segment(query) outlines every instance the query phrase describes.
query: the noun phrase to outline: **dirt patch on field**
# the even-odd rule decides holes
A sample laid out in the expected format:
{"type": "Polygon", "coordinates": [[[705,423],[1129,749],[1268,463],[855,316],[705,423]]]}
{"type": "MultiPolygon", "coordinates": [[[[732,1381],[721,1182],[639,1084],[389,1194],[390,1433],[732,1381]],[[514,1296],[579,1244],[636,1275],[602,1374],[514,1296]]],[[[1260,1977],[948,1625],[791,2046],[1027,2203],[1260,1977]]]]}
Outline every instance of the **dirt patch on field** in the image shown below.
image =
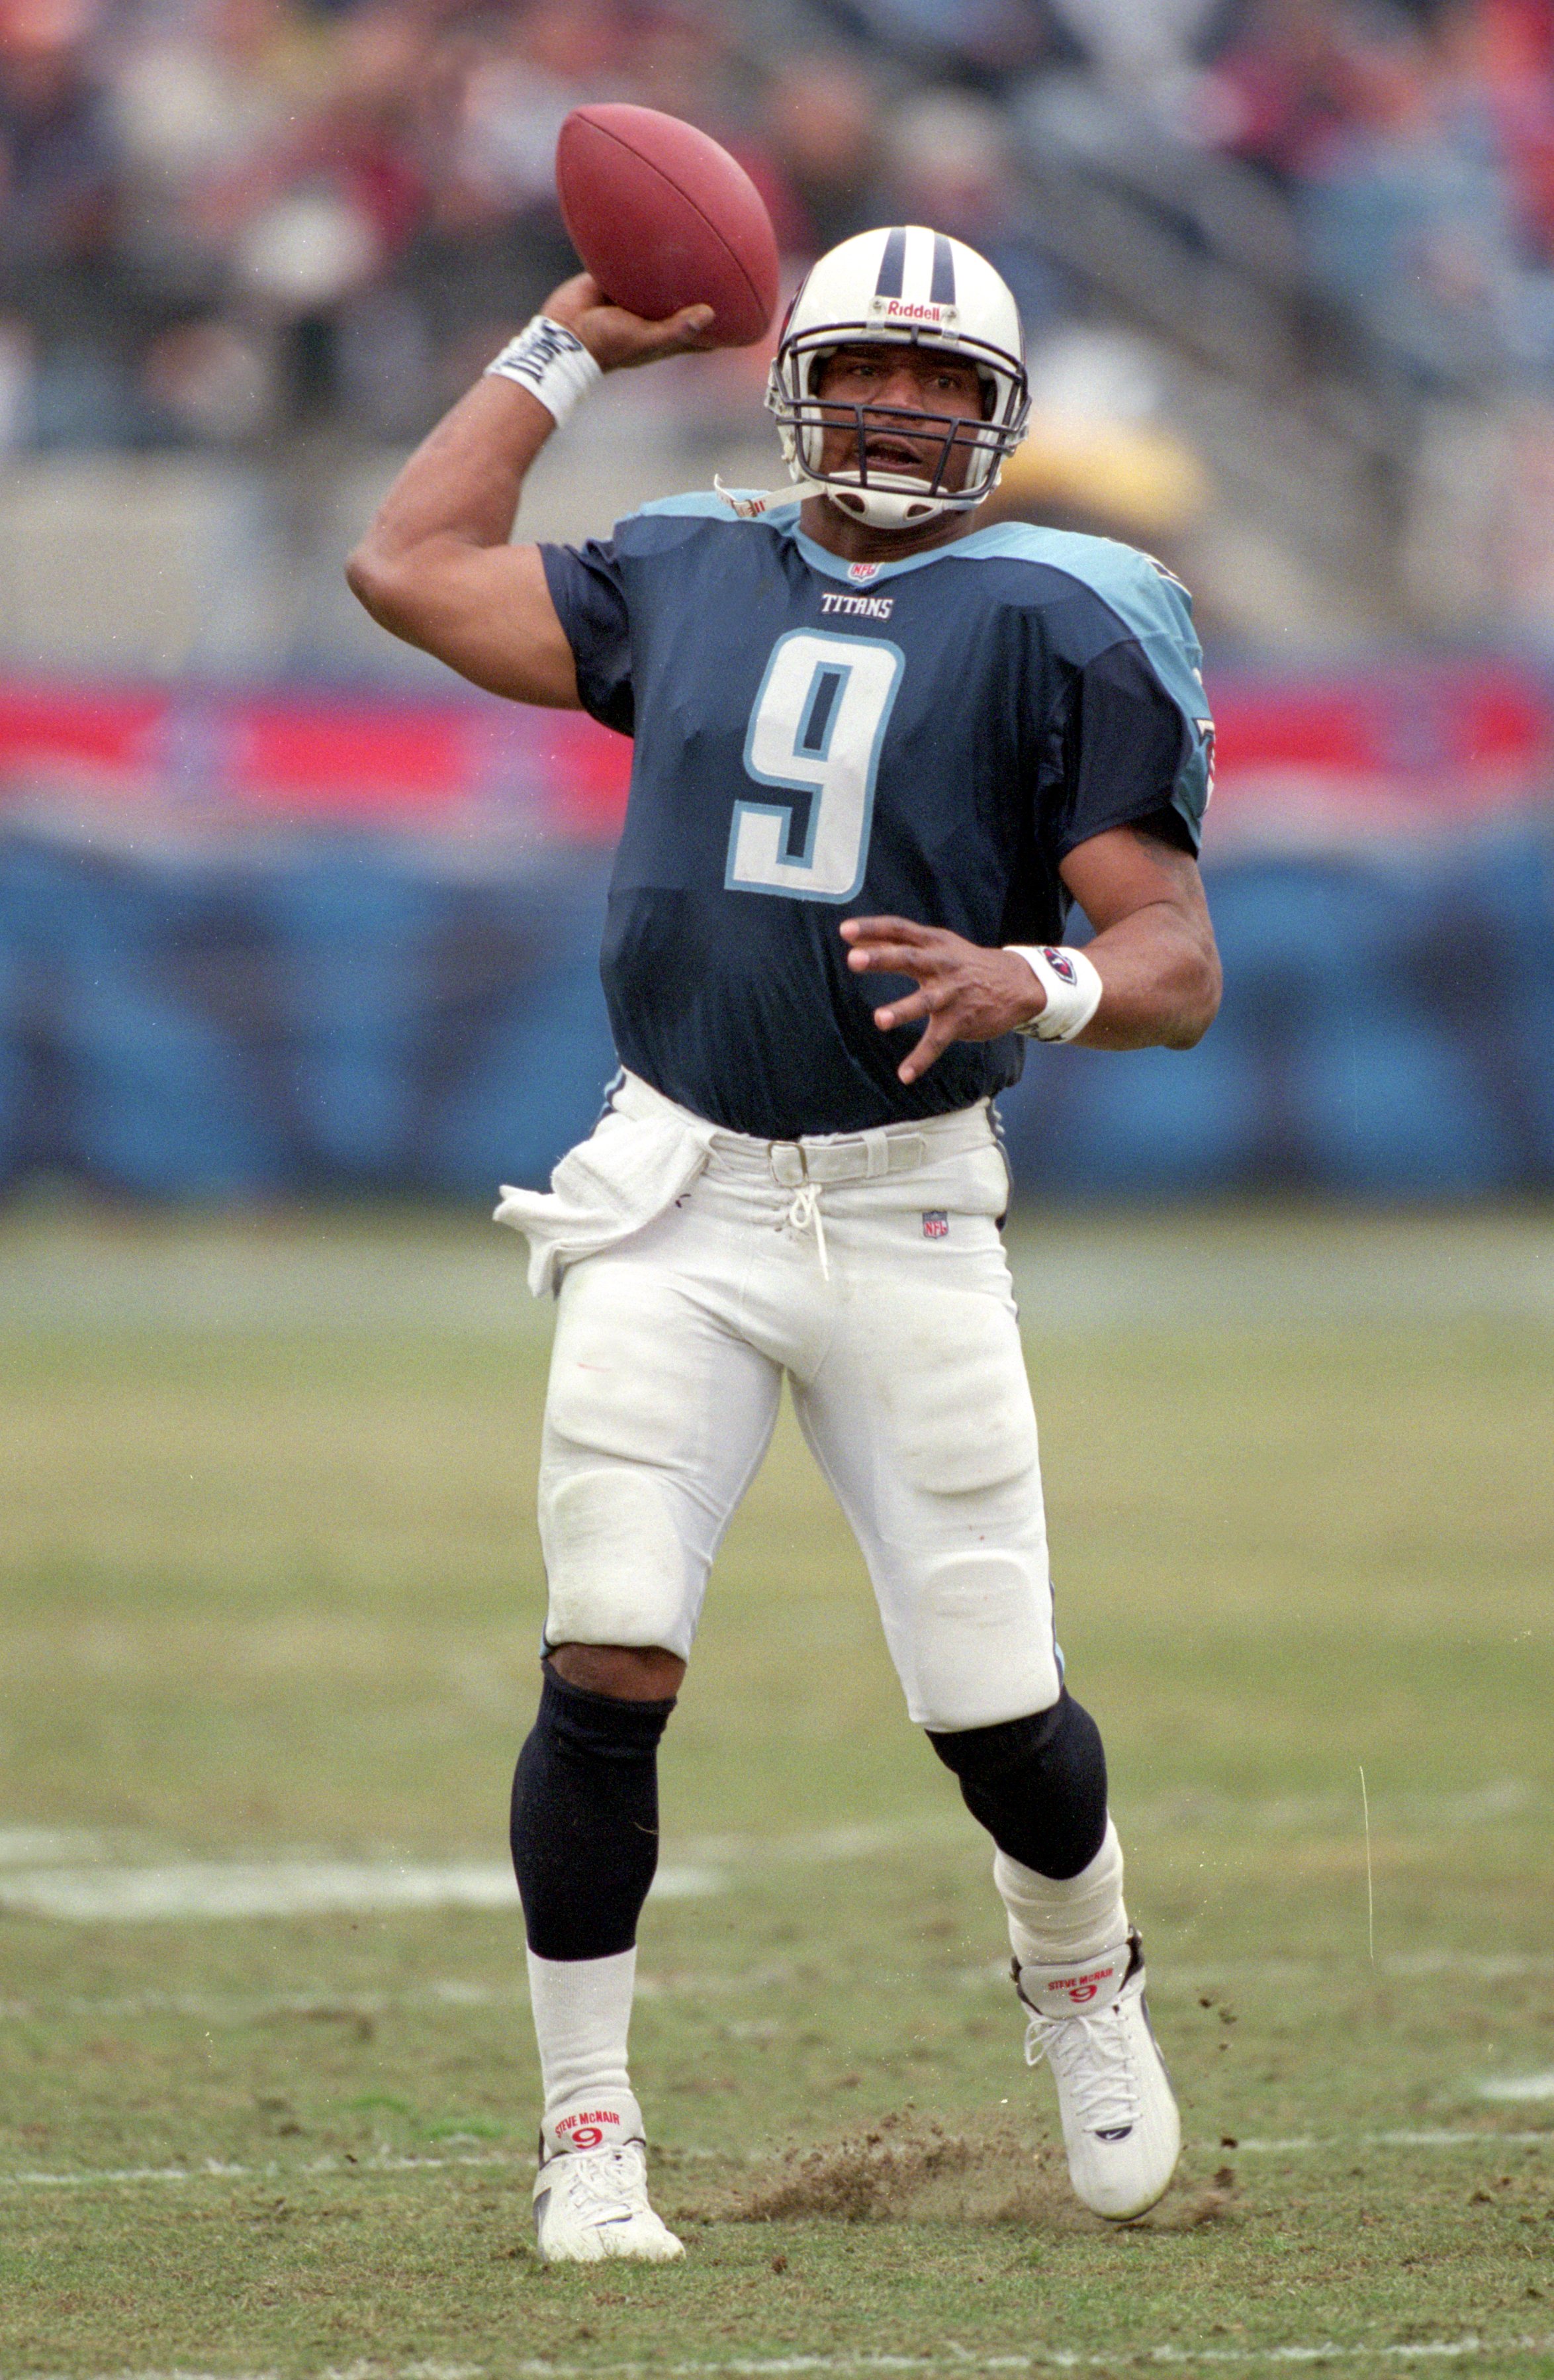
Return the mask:
{"type": "MultiPolygon", "coordinates": [[[[717,2184],[674,2210],[685,2219],[713,2223],[817,2219],[856,2224],[941,2220],[1006,2224],[1050,2233],[1102,2228],[1074,2198],[1061,2146],[1033,2143],[1011,2124],[997,2123],[971,2137],[901,2115],[885,2118],[872,2130],[818,2146],[796,2147],[743,2171],[721,2175],[717,2184]]],[[[1232,2207],[1234,2176],[1222,2168],[1209,2186],[1181,2174],[1159,2206],[1140,2220],[1144,2228],[1180,2230],[1223,2219],[1232,2207]]]]}
{"type": "Polygon", "coordinates": [[[705,2219],[750,2222],[815,2218],[855,2223],[943,2219],[1026,2223],[1054,2220],[1068,2195],[1062,2160],[1050,2148],[1034,2148],[1009,2126],[971,2138],[903,2118],[886,2119],[874,2130],[821,2145],[794,2149],[725,2184],[704,2210],[705,2219]]]}

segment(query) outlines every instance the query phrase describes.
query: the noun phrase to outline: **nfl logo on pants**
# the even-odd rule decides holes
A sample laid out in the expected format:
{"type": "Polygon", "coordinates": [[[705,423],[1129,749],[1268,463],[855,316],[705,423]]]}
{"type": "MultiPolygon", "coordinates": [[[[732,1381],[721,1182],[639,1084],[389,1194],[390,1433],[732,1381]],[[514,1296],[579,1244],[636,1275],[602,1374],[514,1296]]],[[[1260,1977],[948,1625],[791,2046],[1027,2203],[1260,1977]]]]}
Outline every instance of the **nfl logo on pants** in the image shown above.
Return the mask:
{"type": "Polygon", "coordinates": [[[922,1224],[923,1237],[930,1239],[941,1239],[948,1236],[949,1227],[948,1216],[946,1210],[929,1210],[922,1213],[922,1224]]]}

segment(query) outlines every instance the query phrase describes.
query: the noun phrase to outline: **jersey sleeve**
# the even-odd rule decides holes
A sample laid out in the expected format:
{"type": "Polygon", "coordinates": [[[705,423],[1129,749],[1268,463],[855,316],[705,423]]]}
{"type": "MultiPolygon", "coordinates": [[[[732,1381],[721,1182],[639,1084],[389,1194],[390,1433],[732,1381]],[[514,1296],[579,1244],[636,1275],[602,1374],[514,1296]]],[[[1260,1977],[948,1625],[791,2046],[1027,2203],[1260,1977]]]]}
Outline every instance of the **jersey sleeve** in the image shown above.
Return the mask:
{"type": "Polygon", "coordinates": [[[630,622],[619,555],[613,541],[590,540],[581,548],[541,543],[540,552],[552,602],[575,657],[578,690],[584,709],[599,722],[627,735],[635,729],[630,622]]]}
{"type": "Polygon", "coordinates": [[[1137,556],[1125,613],[1116,621],[1120,633],[1072,666],[1065,696],[1049,736],[1040,774],[1039,796],[1046,834],[1058,859],[1094,836],[1126,824],[1146,826],[1196,856],[1211,786],[1213,728],[1198,667],[1201,659],[1184,589],[1144,556],[1137,556]]]}

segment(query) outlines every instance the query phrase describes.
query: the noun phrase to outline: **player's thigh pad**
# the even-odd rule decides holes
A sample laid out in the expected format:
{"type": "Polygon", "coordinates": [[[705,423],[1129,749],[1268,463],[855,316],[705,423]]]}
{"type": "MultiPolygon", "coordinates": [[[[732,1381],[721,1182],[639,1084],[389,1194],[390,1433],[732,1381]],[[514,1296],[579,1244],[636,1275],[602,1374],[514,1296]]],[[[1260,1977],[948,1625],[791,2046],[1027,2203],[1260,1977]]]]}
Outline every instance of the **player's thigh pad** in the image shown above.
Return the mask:
{"type": "Polygon", "coordinates": [[[769,1441],[779,1391],[776,1369],[722,1329],[659,1268],[612,1251],[572,1269],[564,1281],[551,1368],[540,1477],[539,1519],[549,1586],[546,1642],[662,1646],[688,1658],[711,1559],[730,1515],[769,1441]]]}
{"type": "Polygon", "coordinates": [[[915,1721],[942,1730],[986,1726],[1046,1708],[1059,1694],[1036,1426],[1014,1316],[1003,1297],[972,1286],[926,1282],[917,1277],[875,1278],[844,1349],[837,1344],[804,1404],[807,1427],[859,1537],[876,1588],[886,1634],[915,1721]]]}

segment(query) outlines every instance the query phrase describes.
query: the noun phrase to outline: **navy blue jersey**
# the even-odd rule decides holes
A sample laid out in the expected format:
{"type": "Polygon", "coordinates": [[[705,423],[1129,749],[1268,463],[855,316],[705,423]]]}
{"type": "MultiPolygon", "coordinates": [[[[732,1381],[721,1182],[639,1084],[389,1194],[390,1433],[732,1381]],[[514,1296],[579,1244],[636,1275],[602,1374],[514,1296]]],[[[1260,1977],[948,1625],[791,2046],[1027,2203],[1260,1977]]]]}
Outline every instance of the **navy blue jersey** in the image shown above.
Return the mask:
{"type": "Polygon", "coordinates": [[[891,914],[949,929],[982,946],[1059,941],[1070,906],[1058,868],[1074,847],[1108,829],[1137,821],[1195,851],[1208,790],[1211,735],[1186,591],[1147,557],[1113,541],[1007,523],[896,563],[850,565],[802,532],[796,499],[743,516],[722,496],[695,494],[651,504],[619,524],[611,541],[541,549],[550,591],[576,657],[580,697],[592,716],[636,739],[629,803],[611,889],[601,970],[617,1050],[627,1067],[710,1122],[766,1138],[859,1130],[965,1106],[1016,1079],[1024,1058],[1018,1037],[954,1046],[909,1087],[894,1073],[921,1026],[880,1032],[871,1012],[905,988],[895,978],[851,974],[838,928],[844,916],[891,914]]]}

